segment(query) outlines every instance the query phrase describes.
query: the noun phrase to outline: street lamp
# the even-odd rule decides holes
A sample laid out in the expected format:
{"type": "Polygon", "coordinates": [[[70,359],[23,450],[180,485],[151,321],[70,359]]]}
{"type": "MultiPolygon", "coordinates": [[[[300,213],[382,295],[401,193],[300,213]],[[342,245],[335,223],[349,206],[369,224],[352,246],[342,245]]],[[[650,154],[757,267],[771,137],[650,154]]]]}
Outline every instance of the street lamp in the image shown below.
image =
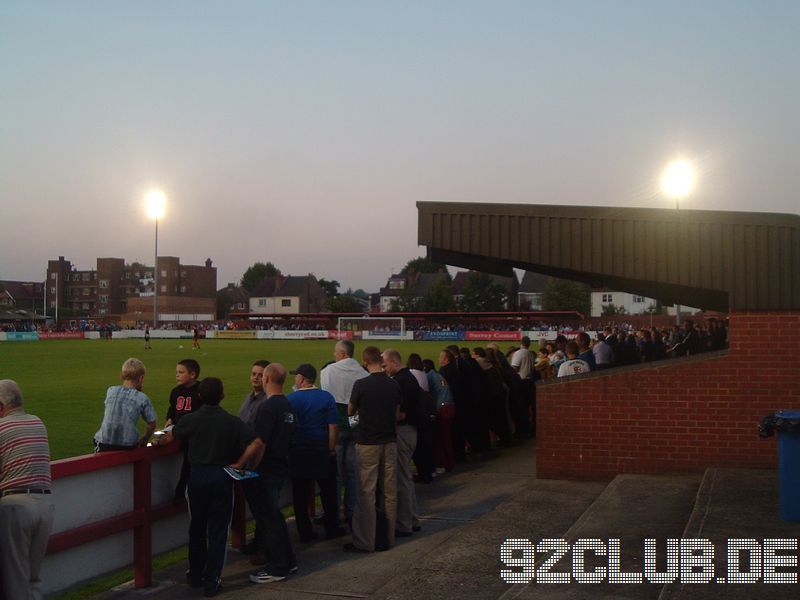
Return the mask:
{"type": "Polygon", "coordinates": [[[157,190],[149,191],[146,197],[146,211],[148,216],[155,220],[155,246],[154,269],[154,277],[153,324],[154,329],[157,328],[157,321],[158,267],[157,263],[158,253],[158,220],[164,217],[166,200],[164,193],[157,190]]]}
{"type": "MultiPolygon", "coordinates": [[[[671,198],[675,198],[675,204],[676,212],[680,207],[680,199],[686,197],[693,191],[696,177],[694,168],[685,160],[680,159],[674,161],[667,166],[662,175],[661,182],[661,188],[664,194],[671,198]]],[[[681,305],[676,303],[676,324],[680,325],[681,321],[681,305]]]]}
{"type": "Polygon", "coordinates": [[[679,208],[679,200],[689,195],[693,190],[696,178],[694,169],[686,160],[676,160],[668,165],[662,174],[661,183],[662,190],[667,196],[675,199],[677,211],[679,208]]]}

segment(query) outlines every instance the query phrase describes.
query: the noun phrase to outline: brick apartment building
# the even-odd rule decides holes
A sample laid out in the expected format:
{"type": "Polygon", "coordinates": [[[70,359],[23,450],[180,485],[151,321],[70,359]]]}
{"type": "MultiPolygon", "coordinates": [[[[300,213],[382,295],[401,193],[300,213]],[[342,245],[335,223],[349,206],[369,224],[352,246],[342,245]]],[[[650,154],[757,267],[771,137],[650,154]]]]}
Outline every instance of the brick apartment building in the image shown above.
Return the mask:
{"type": "MultiPolygon", "coordinates": [[[[97,258],[96,269],[79,270],[61,256],[56,260],[48,260],[47,275],[47,306],[54,311],[57,303],[60,309],[67,309],[71,315],[125,321],[153,321],[154,267],[135,262],[127,265],[123,258],[97,258]]],[[[214,320],[216,311],[216,268],[212,266],[212,259],[207,259],[204,266],[192,265],[181,265],[179,257],[159,256],[157,261],[158,271],[158,309],[159,321],[191,321],[214,320]]]]}

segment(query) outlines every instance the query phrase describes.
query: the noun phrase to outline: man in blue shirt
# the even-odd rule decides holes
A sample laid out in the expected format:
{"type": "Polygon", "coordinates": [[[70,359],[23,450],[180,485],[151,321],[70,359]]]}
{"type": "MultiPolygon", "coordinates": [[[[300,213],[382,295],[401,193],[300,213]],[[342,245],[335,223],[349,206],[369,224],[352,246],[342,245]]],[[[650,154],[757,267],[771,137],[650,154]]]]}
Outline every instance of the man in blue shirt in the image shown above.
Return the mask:
{"type": "Polygon", "coordinates": [[[302,364],[290,372],[295,376],[295,391],[288,398],[295,416],[295,429],[290,455],[290,468],[293,487],[293,500],[296,523],[300,540],[305,543],[317,539],[308,512],[309,503],[314,493],[314,481],[318,483],[325,517],[326,539],[333,539],[343,535],[347,532],[340,526],[337,489],[336,450],[339,417],[334,396],[329,392],[315,387],[316,370],[311,364],[302,364]]]}

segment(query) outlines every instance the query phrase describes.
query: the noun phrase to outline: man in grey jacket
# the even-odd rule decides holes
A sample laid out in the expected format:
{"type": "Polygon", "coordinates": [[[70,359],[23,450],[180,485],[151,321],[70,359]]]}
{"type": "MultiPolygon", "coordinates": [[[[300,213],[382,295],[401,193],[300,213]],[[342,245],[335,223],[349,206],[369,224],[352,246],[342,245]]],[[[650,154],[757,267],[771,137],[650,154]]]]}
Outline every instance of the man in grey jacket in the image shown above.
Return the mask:
{"type": "Polygon", "coordinates": [[[344,487],[344,501],[345,517],[349,527],[351,525],[353,512],[358,495],[358,476],[355,451],[356,437],[349,423],[347,409],[355,381],[367,377],[368,373],[358,361],[353,358],[355,347],[351,340],[341,340],[336,343],[334,350],[335,361],[320,371],[320,387],[334,396],[339,417],[338,435],[336,447],[337,468],[338,476],[337,491],[344,487]]]}

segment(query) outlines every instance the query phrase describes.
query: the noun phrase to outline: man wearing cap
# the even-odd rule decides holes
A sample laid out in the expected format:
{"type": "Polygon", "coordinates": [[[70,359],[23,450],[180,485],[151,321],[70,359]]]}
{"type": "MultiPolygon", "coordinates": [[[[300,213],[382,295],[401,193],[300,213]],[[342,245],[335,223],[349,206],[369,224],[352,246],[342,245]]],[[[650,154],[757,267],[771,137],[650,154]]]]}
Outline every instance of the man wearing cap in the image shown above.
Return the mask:
{"type": "Polygon", "coordinates": [[[15,381],[0,379],[0,548],[0,577],[2,596],[8,600],[20,598],[42,598],[39,575],[54,517],[54,506],[52,502],[49,447],[46,428],[38,417],[25,413],[21,390],[15,381]]]}
{"type": "Polygon", "coordinates": [[[309,503],[314,494],[314,481],[319,485],[325,521],[326,538],[331,539],[342,536],[347,532],[339,525],[338,496],[336,486],[336,446],[339,418],[333,394],[315,387],[317,371],[311,364],[303,363],[289,373],[295,375],[294,385],[295,391],[287,397],[295,416],[295,430],[289,457],[296,525],[300,541],[306,543],[312,541],[318,537],[314,531],[308,512],[309,503]]]}

